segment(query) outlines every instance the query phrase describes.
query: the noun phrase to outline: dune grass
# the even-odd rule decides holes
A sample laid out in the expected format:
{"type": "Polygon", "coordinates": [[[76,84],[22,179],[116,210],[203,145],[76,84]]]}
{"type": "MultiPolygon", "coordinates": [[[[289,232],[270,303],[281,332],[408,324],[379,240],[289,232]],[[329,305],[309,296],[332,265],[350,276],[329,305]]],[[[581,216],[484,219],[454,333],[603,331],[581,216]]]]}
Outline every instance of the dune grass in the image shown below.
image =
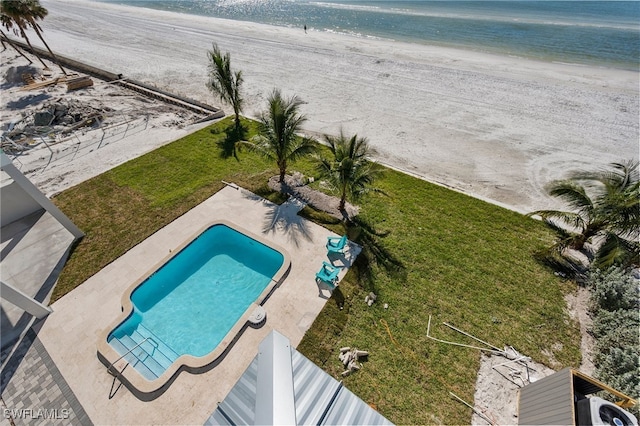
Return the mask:
{"type": "MultiPolygon", "coordinates": [[[[567,317],[563,295],[574,290],[573,283],[563,281],[537,260],[537,254],[552,243],[554,235],[542,224],[524,216],[388,169],[377,185],[389,196],[374,194],[361,202],[363,226],[349,228],[319,212],[306,208],[303,215],[339,233],[347,232],[352,239],[367,244],[364,251],[307,333],[297,349],[338,379],[343,369],[337,354],[341,346],[355,346],[371,353],[361,370],[344,379],[346,386],[396,424],[469,423],[472,411],[449,396],[449,390],[472,403],[479,358],[479,351],[437,343],[426,338],[427,318],[432,315],[432,334],[444,339],[470,344],[477,343],[441,325],[444,320],[497,346],[509,345],[551,367],[577,366],[580,360],[578,327],[567,317]],[[363,299],[371,290],[379,296],[376,303],[368,308],[363,299]]],[[[228,119],[118,167],[56,196],[55,202],[86,234],[70,258],[54,291],[54,300],[64,295],[140,241],[222,188],[222,180],[234,182],[264,196],[279,198],[265,187],[267,179],[278,172],[275,167],[252,154],[241,151],[236,160],[228,147],[233,137],[225,132],[233,123],[228,119]]],[[[301,160],[291,168],[313,176],[314,164],[301,160]]],[[[243,121],[248,136],[254,132],[254,122],[243,121]]]]}

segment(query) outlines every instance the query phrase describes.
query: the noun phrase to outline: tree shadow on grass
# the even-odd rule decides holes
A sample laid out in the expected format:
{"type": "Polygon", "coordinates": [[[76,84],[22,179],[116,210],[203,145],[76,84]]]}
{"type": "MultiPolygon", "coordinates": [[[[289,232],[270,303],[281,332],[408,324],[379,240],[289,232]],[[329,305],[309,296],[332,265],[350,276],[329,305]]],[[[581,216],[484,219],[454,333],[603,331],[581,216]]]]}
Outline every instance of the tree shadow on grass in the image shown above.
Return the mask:
{"type": "MultiPolygon", "coordinates": [[[[236,146],[238,142],[245,140],[248,129],[241,125],[238,129],[235,124],[231,124],[224,129],[225,137],[217,142],[218,147],[220,150],[220,158],[226,159],[233,157],[237,160],[239,160],[237,154],[237,148],[236,146]]],[[[216,134],[220,132],[211,128],[211,134],[216,134]]]]}
{"type": "MultiPolygon", "coordinates": [[[[551,221],[544,222],[555,232],[558,240],[555,244],[549,247],[535,252],[533,256],[536,261],[546,267],[552,270],[557,274],[561,276],[573,278],[579,280],[584,277],[587,271],[588,267],[578,259],[570,255],[572,251],[568,249],[573,235],[551,221]]],[[[593,258],[592,254],[585,250],[580,251],[591,263],[593,258]]]]}
{"type": "Polygon", "coordinates": [[[301,216],[326,227],[339,234],[345,232],[350,240],[359,245],[362,249],[356,260],[351,266],[355,271],[359,281],[366,290],[376,292],[375,283],[375,273],[372,266],[376,265],[380,267],[394,279],[406,281],[407,273],[403,262],[384,246],[383,239],[390,233],[389,231],[381,232],[360,216],[356,216],[349,221],[343,222],[328,214],[314,209],[308,205],[300,212],[301,216]]]}
{"type": "Polygon", "coordinates": [[[253,190],[253,192],[257,195],[268,200],[273,203],[278,205],[282,204],[288,200],[289,196],[280,192],[270,189],[267,184],[265,184],[253,190]]]}
{"type": "Polygon", "coordinates": [[[384,270],[393,279],[402,281],[406,281],[407,275],[406,268],[401,260],[385,247],[382,239],[388,235],[389,231],[383,232],[377,231],[370,223],[356,215],[351,221],[347,223],[347,232],[348,238],[361,246],[362,250],[352,267],[355,269],[360,282],[367,287],[365,288],[377,294],[374,265],[376,265],[384,270]]]}
{"type": "Polygon", "coordinates": [[[345,304],[345,299],[344,295],[341,290],[340,287],[335,287],[332,292],[331,297],[335,302],[338,308],[342,310],[344,308],[345,304]]]}

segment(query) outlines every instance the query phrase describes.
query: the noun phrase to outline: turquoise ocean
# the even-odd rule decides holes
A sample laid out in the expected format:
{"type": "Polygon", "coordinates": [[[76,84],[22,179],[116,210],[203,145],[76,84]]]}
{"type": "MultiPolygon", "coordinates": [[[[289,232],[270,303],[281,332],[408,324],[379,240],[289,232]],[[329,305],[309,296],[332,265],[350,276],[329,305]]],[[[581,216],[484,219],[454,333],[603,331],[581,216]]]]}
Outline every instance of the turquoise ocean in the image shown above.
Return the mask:
{"type": "Polygon", "coordinates": [[[324,31],[365,38],[394,40],[464,49],[547,61],[590,65],[639,71],[640,53],[640,1],[478,1],[440,1],[406,0],[391,1],[329,0],[102,0],[112,3],[243,21],[298,28],[302,31],[305,24],[309,31],[324,31]]]}

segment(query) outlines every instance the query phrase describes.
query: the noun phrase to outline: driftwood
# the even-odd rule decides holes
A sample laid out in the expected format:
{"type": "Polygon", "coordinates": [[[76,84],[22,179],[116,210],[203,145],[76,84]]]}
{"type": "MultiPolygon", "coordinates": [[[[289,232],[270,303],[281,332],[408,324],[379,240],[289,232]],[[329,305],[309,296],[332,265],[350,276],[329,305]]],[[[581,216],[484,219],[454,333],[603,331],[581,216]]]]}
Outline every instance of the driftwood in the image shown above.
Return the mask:
{"type": "Polygon", "coordinates": [[[86,76],[74,78],[66,80],[67,90],[70,91],[79,89],[93,86],[93,81],[90,77],[86,76]]]}
{"type": "Polygon", "coordinates": [[[22,91],[33,90],[52,85],[56,84],[65,80],[64,79],[63,77],[58,77],[48,80],[44,81],[26,85],[20,88],[19,90],[22,91]]]}

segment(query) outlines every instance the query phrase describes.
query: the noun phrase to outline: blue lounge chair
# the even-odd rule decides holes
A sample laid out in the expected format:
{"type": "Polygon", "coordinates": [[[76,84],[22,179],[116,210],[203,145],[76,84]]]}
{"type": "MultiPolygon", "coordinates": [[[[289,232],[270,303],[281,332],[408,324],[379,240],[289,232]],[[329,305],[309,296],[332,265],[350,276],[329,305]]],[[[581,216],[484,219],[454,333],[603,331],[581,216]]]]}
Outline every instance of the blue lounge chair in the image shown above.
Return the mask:
{"type": "Polygon", "coordinates": [[[347,245],[347,235],[343,235],[342,237],[329,237],[327,242],[326,247],[329,253],[343,253],[347,245]]]}
{"type": "Polygon", "coordinates": [[[332,287],[335,287],[340,269],[340,268],[334,266],[323,260],[323,265],[319,272],[316,273],[316,278],[324,282],[332,287]]]}

